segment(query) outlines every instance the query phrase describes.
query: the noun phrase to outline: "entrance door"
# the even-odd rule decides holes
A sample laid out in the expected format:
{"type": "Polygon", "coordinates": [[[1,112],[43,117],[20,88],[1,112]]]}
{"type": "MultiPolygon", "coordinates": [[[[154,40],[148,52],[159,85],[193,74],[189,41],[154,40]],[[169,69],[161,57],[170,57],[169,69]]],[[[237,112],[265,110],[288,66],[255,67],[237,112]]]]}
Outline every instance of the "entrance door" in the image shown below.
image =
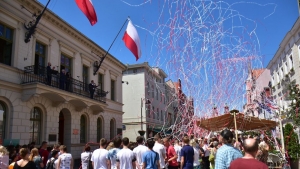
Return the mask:
{"type": "Polygon", "coordinates": [[[59,129],[58,140],[62,146],[64,143],[64,121],[65,123],[63,112],[61,111],[59,115],[59,129]]]}

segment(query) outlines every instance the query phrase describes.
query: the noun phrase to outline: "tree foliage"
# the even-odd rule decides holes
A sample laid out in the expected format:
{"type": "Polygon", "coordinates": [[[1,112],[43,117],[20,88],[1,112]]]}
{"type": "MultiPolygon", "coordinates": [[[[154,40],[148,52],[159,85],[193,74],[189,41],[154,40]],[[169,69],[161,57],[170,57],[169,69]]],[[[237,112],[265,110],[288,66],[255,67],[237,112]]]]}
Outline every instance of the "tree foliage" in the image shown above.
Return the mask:
{"type": "Polygon", "coordinates": [[[291,84],[288,88],[288,101],[290,101],[290,106],[289,104],[288,111],[285,113],[287,114],[287,118],[293,120],[293,122],[296,126],[300,126],[300,94],[300,90],[299,85],[291,84]]]}
{"type": "Polygon", "coordinates": [[[294,127],[291,123],[287,123],[284,128],[284,135],[285,141],[284,139],[285,147],[286,151],[287,151],[290,158],[294,159],[298,158],[299,155],[300,157],[300,147],[299,143],[298,136],[294,131],[294,127]]]}

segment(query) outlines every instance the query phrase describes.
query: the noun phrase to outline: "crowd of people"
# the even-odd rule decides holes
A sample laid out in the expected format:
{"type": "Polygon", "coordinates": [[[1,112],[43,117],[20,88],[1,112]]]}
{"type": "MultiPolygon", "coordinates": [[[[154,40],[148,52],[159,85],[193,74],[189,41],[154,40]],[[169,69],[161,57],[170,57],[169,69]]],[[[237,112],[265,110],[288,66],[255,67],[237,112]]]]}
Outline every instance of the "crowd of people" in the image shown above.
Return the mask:
{"type": "MultiPolygon", "coordinates": [[[[91,152],[91,147],[87,144],[81,154],[81,169],[88,169],[92,168],[97,169],[184,169],[253,169],[257,168],[262,169],[268,169],[266,158],[268,154],[268,145],[265,141],[250,137],[234,140],[234,135],[232,131],[225,129],[216,136],[209,138],[196,138],[192,135],[188,136],[186,135],[180,140],[169,137],[162,138],[160,134],[157,134],[152,138],[145,141],[144,137],[138,136],[134,142],[130,142],[127,137],[121,138],[117,137],[110,142],[103,138],[100,141],[99,148],[91,152]]],[[[0,169],[54,169],[74,169],[74,161],[71,154],[67,152],[67,148],[63,145],[55,144],[52,149],[47,149],[48,145],[44,140],[39,149],[35,148],[34,142],[28,145],[14,147],[10,146],[6,147],[0,146],[0,169]]]]}

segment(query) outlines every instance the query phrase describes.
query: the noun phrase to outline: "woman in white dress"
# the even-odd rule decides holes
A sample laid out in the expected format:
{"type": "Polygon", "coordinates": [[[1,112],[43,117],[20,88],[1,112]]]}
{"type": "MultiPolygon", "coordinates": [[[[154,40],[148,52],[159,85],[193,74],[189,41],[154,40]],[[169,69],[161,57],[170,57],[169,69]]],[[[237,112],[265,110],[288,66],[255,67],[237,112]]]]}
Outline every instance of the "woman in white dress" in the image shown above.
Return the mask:
{"type": "Polygon", "coordinates": [[[86,145],[84,149],[84,151],[85,152],[81,153],[81,163],[82,169],[88,169],[93,167],[91,165],[90,167],[90,162],[92,153],[91,153],[90,149],[91,149],[89,145],[86,145]]]}
{"type": "Polygon", "coordinates": [[[74,164],[72,156],[70,153],[67,153],[67,147],[64,145],[62,145],[59,147],[60,151],[60,156],[58,157],[57,168],[58,169],[73,169],[73,164],[74,164]]]}

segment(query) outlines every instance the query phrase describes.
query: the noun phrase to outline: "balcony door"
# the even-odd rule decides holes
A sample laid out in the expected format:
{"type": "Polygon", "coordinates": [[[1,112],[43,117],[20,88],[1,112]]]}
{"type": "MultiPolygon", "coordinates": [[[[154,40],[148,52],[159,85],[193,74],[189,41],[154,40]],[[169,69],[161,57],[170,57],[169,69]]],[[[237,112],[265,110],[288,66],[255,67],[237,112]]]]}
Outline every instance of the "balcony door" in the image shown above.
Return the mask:
{"type": "Polygon", "coordinates": [[[35,55],[35,62],[34,73],[39,75],[43,75],[45,70],[44,67],[45,69],[45,54],[46,46],[38,42],[36,42],[35,55]]]}

